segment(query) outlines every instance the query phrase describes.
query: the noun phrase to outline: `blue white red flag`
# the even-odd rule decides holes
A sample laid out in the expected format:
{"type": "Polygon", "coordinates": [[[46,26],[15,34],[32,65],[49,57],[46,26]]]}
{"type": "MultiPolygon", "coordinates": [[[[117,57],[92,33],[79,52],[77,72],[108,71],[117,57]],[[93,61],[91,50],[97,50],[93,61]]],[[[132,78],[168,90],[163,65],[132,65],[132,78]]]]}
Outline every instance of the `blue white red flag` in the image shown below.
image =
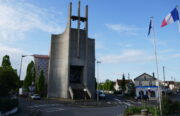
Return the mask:
{"type": "Polygon", "coordinates": [[[166,16],[161,25],[161,27],[163,27],[176,21],[179,20],[179,14],[177,8],[174,9],[166,16]]]}

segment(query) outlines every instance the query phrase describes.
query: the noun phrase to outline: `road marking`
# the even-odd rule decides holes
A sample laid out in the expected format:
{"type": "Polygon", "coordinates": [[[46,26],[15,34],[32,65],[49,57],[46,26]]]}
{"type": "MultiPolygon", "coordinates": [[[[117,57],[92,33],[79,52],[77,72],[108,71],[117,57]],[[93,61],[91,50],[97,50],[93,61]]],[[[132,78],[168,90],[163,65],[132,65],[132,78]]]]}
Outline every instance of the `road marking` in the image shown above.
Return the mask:
{"type": "Polygon", "coordinates": [[[59,104],[44,104],[42,105],[37,105],[29,106],[29,108],[33,108],[44,107],[49,106],[47,107],[52,106],[59,106],[59,104]]]}
{"type": "Polygon", "coordinates": [[[54,112],[63,111],[64,109],[59,108],[55,108],[50,110],[48,109],[50,111],[44,111],[48,113],[54,112]]]}
{"type": "Polygon", "coordinates": [[[115,98],[115,100],[119,102],[120,104],[123,103],[128,106],[132,106],[130,103],[126,102],[120,100],[115,98]]]}

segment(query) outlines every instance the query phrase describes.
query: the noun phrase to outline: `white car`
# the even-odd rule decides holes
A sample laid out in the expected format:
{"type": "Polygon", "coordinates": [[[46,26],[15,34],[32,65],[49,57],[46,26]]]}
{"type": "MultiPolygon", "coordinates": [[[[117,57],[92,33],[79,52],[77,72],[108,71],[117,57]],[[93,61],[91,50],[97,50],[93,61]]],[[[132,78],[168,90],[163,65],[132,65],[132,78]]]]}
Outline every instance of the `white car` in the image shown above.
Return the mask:
{"type": "Polygon", "coordinates": [[[40,100],[41,97],[37,94],[35,94],[31,96],[31,99],[36,100],[40,100]]]}

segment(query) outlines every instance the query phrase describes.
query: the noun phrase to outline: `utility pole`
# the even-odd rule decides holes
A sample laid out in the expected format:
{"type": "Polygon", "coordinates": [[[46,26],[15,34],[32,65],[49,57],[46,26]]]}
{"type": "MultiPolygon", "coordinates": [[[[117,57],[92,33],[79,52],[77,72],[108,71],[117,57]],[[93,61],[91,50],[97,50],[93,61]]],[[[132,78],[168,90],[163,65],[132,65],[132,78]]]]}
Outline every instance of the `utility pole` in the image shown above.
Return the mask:
{"type": "Polygon", "coordinates": [[[128,72],[128,80],[130,80],[130,74],[128,72]]]}
{"type": "Polygon", "coordinates": [[[98,89],[99,79],[99,64],[102,62],[97,60],[96,64],[97,62],[97,79],[96,77],[97,84],[97,93],[96,91],[97,95],[97,104],[99,101],[99,93],[98,89]]]}
{"type": "Polygon", "coordinates": [[[163,79],[165,83],[165,67],[163,65],[163,79]]]}

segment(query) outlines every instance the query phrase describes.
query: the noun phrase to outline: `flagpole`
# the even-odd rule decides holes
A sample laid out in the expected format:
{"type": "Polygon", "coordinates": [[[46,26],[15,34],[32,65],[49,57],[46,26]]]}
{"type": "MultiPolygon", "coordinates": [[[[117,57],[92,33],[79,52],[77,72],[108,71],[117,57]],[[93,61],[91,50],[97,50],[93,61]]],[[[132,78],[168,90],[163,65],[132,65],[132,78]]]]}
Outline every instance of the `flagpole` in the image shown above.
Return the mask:
{"type": "Polygon", "coordinates": [[[154,27],[153,17],[151,17],[152,24],[153,36],[154,36],[153,39],[154,47],[154,51],[156,63],[157,79],[158,81],[158,95],[159,101],[160,115],[162,116],[162,112],[161,99],[160,86],[159,80],[159,76],[158,63],[157,52],[156,48],[157,50],[156,39],[154,27]]]}
{"type": "MultiPolygon", "coordinates": [[[[178,27],[180,33],[180,20],[178,20],[178,27]]],[[[179,6],[177,4],[176,9],[177,7],[177,11],[179,11],[179,6]]],[[[178,15],[179,15],[179,14],[178,13],[178,15]]]]}

